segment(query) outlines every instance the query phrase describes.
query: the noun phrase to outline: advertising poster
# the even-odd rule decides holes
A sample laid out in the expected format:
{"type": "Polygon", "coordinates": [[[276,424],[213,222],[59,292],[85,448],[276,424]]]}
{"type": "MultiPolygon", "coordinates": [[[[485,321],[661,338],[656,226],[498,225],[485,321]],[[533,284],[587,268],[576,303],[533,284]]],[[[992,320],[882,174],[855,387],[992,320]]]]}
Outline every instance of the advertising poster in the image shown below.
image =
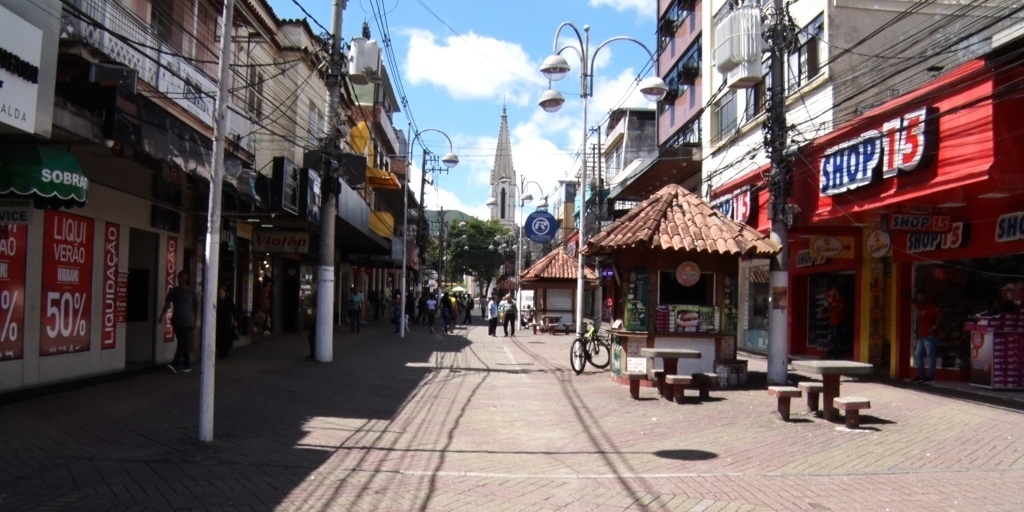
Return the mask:
{"type": "MultiPolygon", "coordinates": [[[[168,236],[166,244],[165,284],[167,293],[176,286],[177,262],[177,239],[173,236],[168,236]]],[[[171,325],[172,309],[163,320],[164,322],[163,341],[169,343],[174,342],[174,332],[171,325]]]]}
{"type": "Polygon", "coordinates": [[[628,295],[626,303],[624,324],[627,331],[646,331],[647,325],[649,282],[649,273],[647,269],[635,269],[628,274],[628,295]]]}
{"type": "Polygon", "coordinates": [[[44,356],[64,353],[88,351],[90,347],[92,287],[94,220],[54,210],[46,210],[43,247],[40,342],[40,355],[44,356]]]}
{"type": "Polygon", "coordinates": [[[25,306],[27,225],[0,224],[0,330],[0,361],[4,360],[23,359],[23,333],[25,306]]]}
{"type": "Polygon", "coordinates": [[[116,307],[115,311],[116,317],[116,327],[123,327],[127,325],[127,312],[128,280],[129,273],[125,272],[118,273],[118,278],[116,296],[116,307]]]}
{"type": "Polygon", "coordinates": [[[107,222],[104,231],[103,268],[103,298],[101,346],[102,350],[112,349],[116,347],[117,307],[116,301],[118,282],[119,245],[120,235],[120,228],[118,224],[107,222]]]}

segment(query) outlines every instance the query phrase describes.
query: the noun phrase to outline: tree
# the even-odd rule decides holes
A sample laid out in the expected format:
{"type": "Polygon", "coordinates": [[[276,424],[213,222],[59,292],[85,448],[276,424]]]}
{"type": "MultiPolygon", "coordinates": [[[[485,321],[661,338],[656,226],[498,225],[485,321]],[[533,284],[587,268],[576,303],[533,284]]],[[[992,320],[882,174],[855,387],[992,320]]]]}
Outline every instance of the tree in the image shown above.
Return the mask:
{"type": "Polygon", "coordinates": [[[479,282],[486,283],[497,276],[498,270],[502,263],[502,254],[492,248],[495,238],[508,235],[509,230],[494,220],[484,221],[474,218],[465,221],[466,225],[463,229],[458,227],[458,222],[454,222],[449,231],[450,237],[451,275],[471,274],[475,276],[479,282]],[[465,234],[465,241],[461,238],[465,234]]]}

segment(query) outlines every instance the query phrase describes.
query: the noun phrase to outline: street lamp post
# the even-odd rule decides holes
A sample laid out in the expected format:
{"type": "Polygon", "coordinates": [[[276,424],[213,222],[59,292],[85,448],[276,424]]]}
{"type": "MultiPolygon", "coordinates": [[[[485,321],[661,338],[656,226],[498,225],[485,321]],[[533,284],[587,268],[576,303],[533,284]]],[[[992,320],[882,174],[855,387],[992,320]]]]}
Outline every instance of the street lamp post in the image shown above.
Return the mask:
{"type": "MultiPolygon", "coordinates": [[[[400,305],[402,312],[400,316],[400,337],[404,338],[407,327],[406,316],[404,312],[407,299],[408,247],[408,197],[409,193],[408,186],[408,170],[407,170],[404,189],[403,235],[402,266],[400,305]]],[[[408,161],[411,165],[414,144],[423,133],[433,131],[442,134],[449,143],[449,153],[443,156],[441,160],[448,169],[453,168],[459,163],[459,158],[454,152],[451,140],[443,131],[433,128],[427,128],[416,133],[409,142],[408,161]]],[[[425,207],[424,200],[427,152],[424,150],[423,160],[424,164],[421,170],[421,189],[420,200],[421,218],[425,207]]],[[[411,120],[408,125],[410,133],[412,133],[411,120]]]]}
{"type": "MultiPolygon", "coordinates": [[[[549,81],[549,88],[542,96],[538,104],[545,111],[551,113],[558,111],[565,102],[563,95],[550,87],[551,82],[560,80],[568,74],[571,68],[561,53],[567,49],[571,49],[577,52],[581,63],[580,95],[583,101],[583,142],[581,175],[579,239],[577,245],[578,267],[575,326],[577,335],[582,334],[584,289],[585,284],[583,247],[586,241],[586,213],[587,157],[586,143],[587,135],[587,107],[588,99],[593,93],[593,70],[596,57],[602,48],[615,41],[630,41],[636,43],[646,51],[651,62],[656,62],[655,57],[648,47],[638,40],[627,36],[613,37],[601,43],[591,53],[589,43],[589,25],[583,25],[583,36],[575,25],[569,22],[563,22],[556,31],[553,43],[553,54],[545,59],[540,70],[549,81]],[[558,43],[562,28],[571,27],[579,44],[579,48],[567,45],[559,48],[558,43]]],[[[657,102],[664,98],[668,91],[668,87],[662,79],[653,75],[641,81],[639,87],[641,92],[648,101],[657,102]]]]}
{"type": "MultiPolygon", "coordinates": [[[[523,230],[525,221],[524,212],[524,206],[533,200],[533,197],[527,190],[528,185],[533,184],[541,193],[542,198],[540,203],[537,208],[540,210],[546,210],[548,206],[547,197],[542,187],[536,181],[528,180],[526,176],[522,176],[518,184],[507,178],[503,178],[497,183],[509,183],[514,188],[519,199],[518,203],[520,216],[520,222],[517,227],[518,231],[518,235],[516,267],[516,277],[517,283],[516,300],[517,304],[521,304],[522,299],[521,294],[522,289],[521,282],[524,236],[523,230]]],[[[496,196],[491,196],[486,204],[489,207],[497,206],[498,202],[496,196]]]]}

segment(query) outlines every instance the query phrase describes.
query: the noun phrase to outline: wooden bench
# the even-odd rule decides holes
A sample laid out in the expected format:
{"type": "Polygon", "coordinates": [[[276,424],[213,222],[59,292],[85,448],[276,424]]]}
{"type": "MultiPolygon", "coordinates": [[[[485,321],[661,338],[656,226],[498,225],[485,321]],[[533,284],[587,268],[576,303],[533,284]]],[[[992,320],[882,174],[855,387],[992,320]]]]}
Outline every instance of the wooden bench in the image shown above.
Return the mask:
{"type": "Polygon", "coordinates": [[[860,409],[870,409],[870,402],[868,398],[848,396],[849,397],[836,397],[832,403],[836,409],[844,411],[845,415],[845,424],[848,429],[859,429],[860,415],[860,409]]]}
{"type": "Polygon", "coordinates": [[[694,373],[692,376],[693,382],[692,387],[695,387],[699,389],[699,398],[703,400],[710,398],[710,391],[718,379],[718,375],[714,373],[694,373]]]}
{"type": "Polygon", "coordinates": [[[675,375],[667,375],[665,378],[665,384],[666,388],[665,393],[665,398],[669,400],[673,400],[677,403],[681,404],[684,398],[684,389],[692,385],[693,378],[689,376],[675,375]]]}
{"type": "Polygon", "coordinates": [[[790,412],[791,398],[798,398],[802,396],[802,392],[799,388],[788,386],[768,386],[768,393],[770,396],[777,397],[777,410],[782,420],[788,422],[790,418],[790,412]]]}
{"type": "Polygon", "coordinates": [[[807,394],[807,407],[809,412],[816,413],[819,409],[819,396],[823,391],[823,383],[815,381],[806,381],[798,383],[798,388],[807,394]]]}
{"type": "Polygon", "coordinates": [[[633,400],[639,400],[640,381],[647,379],[647,373],[635,372],[633,373],[624,373],[623,378],[629,379],[629,392],[633,400]]]}

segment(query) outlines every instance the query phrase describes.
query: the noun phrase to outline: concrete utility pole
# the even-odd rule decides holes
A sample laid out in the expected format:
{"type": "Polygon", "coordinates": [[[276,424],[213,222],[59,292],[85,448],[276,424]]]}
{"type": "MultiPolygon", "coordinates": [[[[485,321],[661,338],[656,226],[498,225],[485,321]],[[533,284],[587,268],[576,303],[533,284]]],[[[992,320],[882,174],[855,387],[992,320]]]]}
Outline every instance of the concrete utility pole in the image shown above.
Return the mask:
{"type": "Polygon", "coordinates": [[[234,0],[225,0],[219,64],[219,89],[216,101],[214,145],[214,166],[209,198],[205,254],[206,262],[203,291],[203,315],[201,341],[201,372],[199,426],[198,438],[201,443],[212,443],[214,427],[214,400],[216,309],[218,283],[221,222],[221,203],[223,183],[225,148],[228,125],[226,117],[228,109],[231,48],[234,0]]]}
{"type": "Polygon", "coordinates": [[[790,214],[787,204],[790,168],[787,152],[787,133],[784,86],[784,65],[791,32],[789,28],[789,17],[783,0],[774,0],[766,35],[768,39],[770,54],[770,87],[768,101],[768,128],[765,133],[765,141],[771,164],[771,172],[767,181],[771,199],[768,213],[771,219],[771,239],[780,244],[782,249],[770,262],[771,308],[769,312],[769,324],[767,380],[769,384],[785,384],[788,379],[788,282],[788,225],[790,214]]]}
{"type": "MultiPolygon", "coordinates": [[[[335,228],[339,187],[335,173],[336,165],[325,165],[323,181],[326,192],[323,196],[324,203],[321,210],[320,241],[316,322],[315,359],[320,362],[331,362],[333,358],[333,310],[335,291],[335,271],[334,260],[335,228]]],[[[332,153],[340,152],[339,123],[342,81],[344,76],[344,57],[341,52],[341,38],[343,13],[348,0],[333,0],[333,6],[330,60],[326,80],[328,91],[327,119],[328,127],[327,141],[332,153]]]]}

